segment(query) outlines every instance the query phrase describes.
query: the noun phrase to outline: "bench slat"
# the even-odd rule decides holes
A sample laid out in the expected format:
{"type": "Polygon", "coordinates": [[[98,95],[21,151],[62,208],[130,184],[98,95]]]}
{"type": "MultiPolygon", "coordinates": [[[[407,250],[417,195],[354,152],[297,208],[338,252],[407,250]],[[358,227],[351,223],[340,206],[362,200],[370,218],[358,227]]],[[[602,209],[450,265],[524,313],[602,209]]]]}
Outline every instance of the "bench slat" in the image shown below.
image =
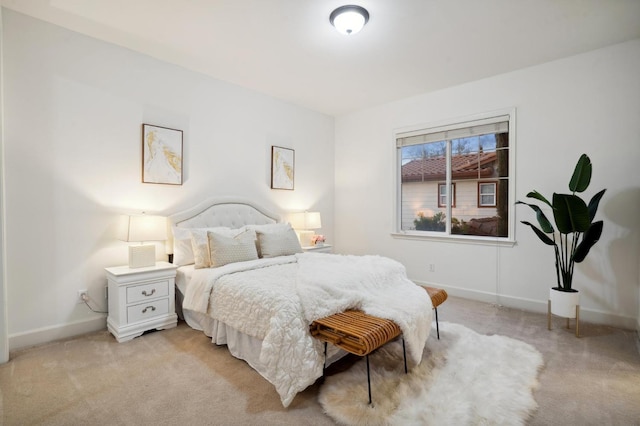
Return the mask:
{"type": "Polygon", "coordinates": [[[349,310],[314,321],[311,325],[311,332],[312,336],[331,343],[350,353],[361,356],[365,356],[401,334],[399,326],[391,320],[375,317],[358,310],[349,310]]]}

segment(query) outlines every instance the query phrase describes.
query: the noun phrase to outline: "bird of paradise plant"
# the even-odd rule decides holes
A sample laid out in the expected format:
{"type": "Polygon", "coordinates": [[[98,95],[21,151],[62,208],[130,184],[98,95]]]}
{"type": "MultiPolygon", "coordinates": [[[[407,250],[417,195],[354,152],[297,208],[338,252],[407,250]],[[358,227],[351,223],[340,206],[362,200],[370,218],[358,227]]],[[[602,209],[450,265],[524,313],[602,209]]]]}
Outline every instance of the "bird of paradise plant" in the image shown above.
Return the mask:
{"type": "Polygon", "coordinates": [[[603,220],[593,222],[600,202],[606,190],[602,190],[593,196],[588,204],[575,193],[583,193],[589,186],[592,175],[592,162],[586,154],[582,154],[576,165],[569,184],[570,194],[562,194],[554,193],[551,203],[536,190],[528,193],[525,197],[535,199],[547,205],[552,209],[555,228],[551,222],[538,205],[519,201],[515,204],[525,204],[535,211],[539,227],[527,221],[520,221],[524,224],[528,225],[543,243],[554,247],[557,278],[557,285],[554,289],[566,292],[576,292],[572,288],[574,265],[584,260],[591,249],[600,238],[603,228],[603,220]]]}

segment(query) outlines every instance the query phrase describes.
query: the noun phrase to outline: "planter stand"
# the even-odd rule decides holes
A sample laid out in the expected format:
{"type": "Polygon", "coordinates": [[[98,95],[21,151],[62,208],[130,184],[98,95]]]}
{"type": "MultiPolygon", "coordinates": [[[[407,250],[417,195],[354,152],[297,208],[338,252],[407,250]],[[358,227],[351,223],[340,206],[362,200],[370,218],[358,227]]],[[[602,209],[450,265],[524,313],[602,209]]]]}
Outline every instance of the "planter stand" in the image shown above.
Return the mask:
{"type": "MultiPolygon", "coordinates": [[[[576,326],[575,333],[576,337],[580,337],[579,334],[579,316],[580,306],[576,304],[575,308],[575,312],[576,326]]],[[[551,307],[551,301],[549,298],[548,303],[548,330],[551,330],[551,320],[552,316],[551,307]]],[[[568,316],[566,319],[566,328],[569,329],[570,327],[570,319],[568,316]]]]}

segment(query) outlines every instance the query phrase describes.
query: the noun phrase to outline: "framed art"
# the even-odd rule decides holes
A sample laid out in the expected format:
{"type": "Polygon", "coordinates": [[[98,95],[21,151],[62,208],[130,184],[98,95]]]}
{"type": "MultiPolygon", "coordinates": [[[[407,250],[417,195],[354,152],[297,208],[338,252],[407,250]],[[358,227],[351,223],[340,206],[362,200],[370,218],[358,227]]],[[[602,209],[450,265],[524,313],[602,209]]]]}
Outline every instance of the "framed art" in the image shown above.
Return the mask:
{"type": "Polygon", "coordinates": [[[294,169],[295,153],[293,149],[290,149],[276,146],[272,146],[271,171],[271,189],[277,189],[294,190],[294,169]]]}
{"type": "Polygon", "coordinates": [[[147,124],[142,124],[142,182],[146,183],[182,185],[182,179],[183,131],[147,124]]]}

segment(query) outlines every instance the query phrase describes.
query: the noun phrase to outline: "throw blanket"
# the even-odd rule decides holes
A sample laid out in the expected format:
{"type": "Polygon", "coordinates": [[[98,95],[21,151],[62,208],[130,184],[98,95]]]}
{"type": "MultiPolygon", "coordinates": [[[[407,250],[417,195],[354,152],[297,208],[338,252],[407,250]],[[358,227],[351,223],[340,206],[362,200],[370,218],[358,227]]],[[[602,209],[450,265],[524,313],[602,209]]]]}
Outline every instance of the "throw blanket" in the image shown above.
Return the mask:
{"type": "Polygon", "coordinates": [[[349,309],[357,309],[374,316],[393,320],[401,329],[408,347],[408,352],[414,363],[419,364],[422,358],[422,353],[431,327],[432,305],[427,293],[407,278],[405,267],[398,262],[388,258],[377,256],[328,255],[316,253],[297,254],[299,268],[297,278],[297,290],[302,304],[305,317],[309,322],[349,309]]]}
{"type": "Polygon", "coordinates": [[[263,340],[259,361],[266,366],[266,377],[275,387],[285,407],[289,405],[296,394],[315,382],[323,373],[323,345],[309,334],[309,324],[314,320],[349,308],[360,309],[372,315],[396,320],[405,335],[410,357],[418,363],[430,329],[432,310],[431,302],[426,292],[407,279],[404,267],[395,261],[377,256],[349,256],[305,253],[303,254],[229,264],[219,268],[196,270],[187,288],[183,308],[206,314],[246,334],[263,340]]]}

